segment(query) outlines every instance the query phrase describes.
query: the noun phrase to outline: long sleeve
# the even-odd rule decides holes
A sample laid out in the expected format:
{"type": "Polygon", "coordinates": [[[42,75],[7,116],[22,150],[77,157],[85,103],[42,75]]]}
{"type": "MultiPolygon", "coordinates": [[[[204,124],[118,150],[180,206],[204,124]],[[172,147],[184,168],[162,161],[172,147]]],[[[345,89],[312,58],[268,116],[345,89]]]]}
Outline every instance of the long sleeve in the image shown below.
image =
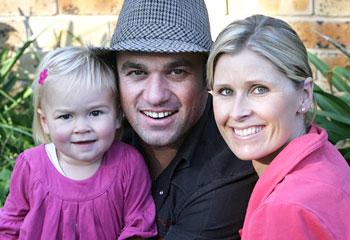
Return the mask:
{"type": "Polygon", "coordinates": [[[321,239],[326,240],[336,239],[329,228],[328,229],[321,217],[320,217],[311,210],[297,204],[285,203],[265,203],[257,209],[252,217],[252,220],[249,224],[248,228],[253,228],[252,231],[248,230],[247,235],[243,236],[242,240],[248,240],[252,239],[257,240],[279,240],[284,239],[313,240],[317,240],[321,239]]]}
{"type": "Polygon", "coordinates": [[[241,228],[245,213],[246,205],[249,199],[250,193],[249,189],[251,189],[256,180],[255,174],[245,178],[245,181],[238,180],[236,177],[228,178],[225,181],[223,180],[214,181],[210,184],[201,188],[187,200],[176,218],[176,224],[171,225],[165,237],[168,240],[172,240],[181,239],[185,240],[204,239],[240,239],[238,231],[241,228]],[[242,208],[236,207],[238,206],[242,206],[242,208]]]}
{"type": "Polygon", "coordinates": [[[29,180],[30,170],[29,166],[25,160],[24,154],[20,154],[17,159],[11,178],[9,194],[4,205],[0,210],[0,239],[18,239],[19,231],[24,219],[27,214],[29,210],[28,196],[29,184],[29,180]]]}
{"type": "Polygon", "coordinates": [[[129,159],[124,161],[128,162],[125,166],[125,177],[123,182],[124,188],[124,219],[125,225],[118,239],[127,239],[131,237],[137,237],[148,238],[156,235],[157,233],[155,222],[155,207],[153,199],[151,195],[151,182],[145,162],[139,153],[134,150],[129,150],[126,155],[129,159]]]}

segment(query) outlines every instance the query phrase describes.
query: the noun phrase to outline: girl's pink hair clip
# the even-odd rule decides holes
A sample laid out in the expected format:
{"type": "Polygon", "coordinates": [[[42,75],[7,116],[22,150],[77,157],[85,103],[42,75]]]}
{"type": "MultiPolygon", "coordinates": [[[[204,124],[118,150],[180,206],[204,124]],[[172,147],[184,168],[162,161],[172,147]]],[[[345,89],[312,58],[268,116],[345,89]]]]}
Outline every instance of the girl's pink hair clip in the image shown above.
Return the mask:
{"type": "Polygon", "coordinates": [[[42,70],[39,77],[38,83],[41,85],[43,85],[48,75],[48,69],[46,68],[42,70]]]}

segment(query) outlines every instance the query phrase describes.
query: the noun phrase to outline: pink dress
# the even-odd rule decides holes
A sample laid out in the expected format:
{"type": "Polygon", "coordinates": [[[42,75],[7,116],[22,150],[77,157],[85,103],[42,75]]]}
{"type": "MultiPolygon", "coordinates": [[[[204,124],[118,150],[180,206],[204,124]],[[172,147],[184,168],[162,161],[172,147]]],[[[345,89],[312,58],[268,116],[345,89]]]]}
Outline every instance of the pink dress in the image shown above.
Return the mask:
{"type": "Polygon", "coordinates": [[[156,235],[155,218],[155,206],[150,191],[151,183],[145,163],[140,154],[130,146],[120,142],[113,144],[106,154],[104,159],[98,171],[90,178],[78,181],[69,179],[60,174],[52,164],[46,153],[44,144],[25,151],[18,156],[11,180],[10,193],[3,208],[0,209],[0,239],[82,239],[86,240],[109,239],[126,239],[133,236],[139,236],[145,238],[156,235]]]}
{"type": "Polygon", "coordinates": [[[278,154],[259,179],[254,189],[249,202],[242,233],[242,240],[278,240],[285,239],[308,240],[327,240],[350,239],[350,168],[339,152],[328,140],[327,132],[323,129],[313,126],[309,133],[297,138],[292,141],[278,154]]]}

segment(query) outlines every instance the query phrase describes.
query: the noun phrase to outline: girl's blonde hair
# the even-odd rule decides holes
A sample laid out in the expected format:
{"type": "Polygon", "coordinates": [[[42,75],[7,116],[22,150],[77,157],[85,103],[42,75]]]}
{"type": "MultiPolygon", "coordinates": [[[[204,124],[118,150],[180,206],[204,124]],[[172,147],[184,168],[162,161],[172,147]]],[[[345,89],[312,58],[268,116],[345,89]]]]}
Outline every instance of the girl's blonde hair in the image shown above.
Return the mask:
{"type": "Polygon", "coordinates": [[[67,97],[72,94],[76,94],[87,89],[95,88],[111,90],[115,97],[115,101],[118,119],[120,121],[122,116],[115,74],[110,66],[102,59],[94,48],[90,47],[66,47],[54,50],[48,53],[42,60],[37,70],[37,76],[32,86],[33,92],[33,105],[34,109],[33,126],[33,137],[36,143],[46,143],[50,142],[49,136],[44,131],[40,122],[40,116],[38,113],[38,109],[42,109],[43,100],[47,93],[47,89],[50,89],[58,87],[64,90],[67,97]]]}
{"type": "MultiPolygon", "coordinates": [[[[215,67],[218,60],[222,54],[237,54],[244,49],[248,49],[267,59],[292,81],[294,82],[296,87],[302,87],[305,79],[312,76],[312,72],[308,60],[307,50],[299,37],[289,24],[279,19],[261,15],[254,15],[245,19],[232,22],[219,34],[215,42],[212,46],[208,59],[207,66],[207,76],[209,85],[212,90],[213,86],[215,67]]],[[[307,125],[312,121],[314,113],[311,113],[306,120],[307,125]]],[[[316,112],[314,108],[312,112],[316,112]]]]}

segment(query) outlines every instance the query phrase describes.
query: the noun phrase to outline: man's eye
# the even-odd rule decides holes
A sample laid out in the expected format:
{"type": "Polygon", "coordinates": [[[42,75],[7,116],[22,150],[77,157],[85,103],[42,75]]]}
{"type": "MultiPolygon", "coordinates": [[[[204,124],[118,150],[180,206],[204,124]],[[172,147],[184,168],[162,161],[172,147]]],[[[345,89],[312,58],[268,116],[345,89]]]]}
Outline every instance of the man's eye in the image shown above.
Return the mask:
{"type": "Polygon", "coordinates": [[[132,75],[139,76],[147,74],[144,72],[146,71],[141,70],[132,70],[134,71],[130,71],[126,74],[129,76],[132,75]]]}
{"type": "Polygon", "coordinates": [[[268,92],[268,88],[263,86],[256,86],[252,89],[252,93],[257,95],[261,95],[266,93],[268,92]]]}
{"type": "Polygon", "coordinates": [[[66,120],[72,117],[71,116],[70,114],[63,114],[59,116],[58,115],[58,119],[62,119],[66,120]]]}
{"type": "Polygon", "coordinates": [[[94,111],[93,111],[89,114],[92,116],[96,117],[101,115],[102,113],[102,111],[96,110],[94,111]]]}
{"type": "Polygon", "coordinates": [[[173,71],[172,69],[170,73],[174,75],[184,74],[185,72],[185,70],[181,69],[173,69],[173,71]]]}

